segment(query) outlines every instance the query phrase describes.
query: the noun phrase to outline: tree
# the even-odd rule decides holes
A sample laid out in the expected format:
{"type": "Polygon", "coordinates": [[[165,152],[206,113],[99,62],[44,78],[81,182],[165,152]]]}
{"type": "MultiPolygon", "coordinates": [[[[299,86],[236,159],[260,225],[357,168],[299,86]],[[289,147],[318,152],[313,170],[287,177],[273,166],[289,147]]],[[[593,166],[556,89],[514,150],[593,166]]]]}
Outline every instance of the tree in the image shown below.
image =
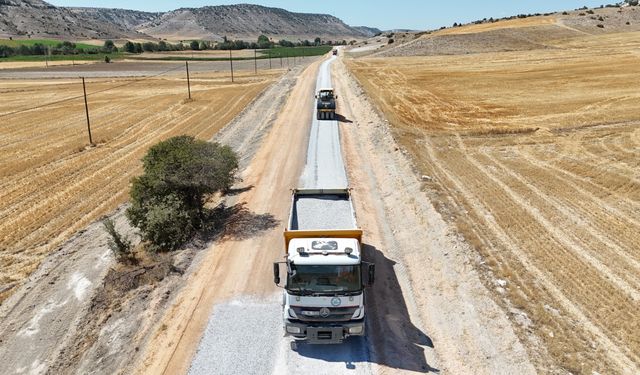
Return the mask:
{"type": "Polygon", "coordinates": [[[135,44],[129,41],[128,41],[124,44],[123,48],[125,52],[132,53],[136,53],[136,49],[135,44]]]}
{"type": "Polygon", "coordinates": [[[131,205],[126,214],[132,224],[140,229],[144,240],[151,242],[154,249],[172,250],[184,243],[199,229],[203,226],[205,218],[204,199],[206,195],[229,189],[235,180],[235,173],[238,167],[238,158],[230,147],[195,139],[189,136],[178,136],[157,144],[150,148],[143,160],[144,174],[132,180],[131,197],[131,205]]]}
{"type": "Polygon", "coordinates": [[[116,49],[114,42],[111,40],[106,40],[104,43],[103,49],[107,52],[111,52],[115,50],[113,49],[116,49]]]}
{"type": "Polygon", "coordinates": [[[190,42],[190,46],[191,50],[195,50],[195,51],[199,50],[199,42],[194,40],[190,42]]]}
{"type": "Polygon", "coordinates": [[[314,44],[317,46],[321,45],[321,41],[322,42],[320,37],[316,37],[314,41],[314,44]]]}
{"type": "Polygon", "coordinates": [[[146,42],[142,44],[142,47],[143,51],[148,52],[153,52],[157,50],[157,46],[155,43],[151,42],[146,42]]]}
{"type": "Polygon", "coordinates": [[[264,35],[260,35],[257,40],[257,44],[258,48],[263,49],[271,48],[272,46],[272,44],[268,37],[264,35]]]}

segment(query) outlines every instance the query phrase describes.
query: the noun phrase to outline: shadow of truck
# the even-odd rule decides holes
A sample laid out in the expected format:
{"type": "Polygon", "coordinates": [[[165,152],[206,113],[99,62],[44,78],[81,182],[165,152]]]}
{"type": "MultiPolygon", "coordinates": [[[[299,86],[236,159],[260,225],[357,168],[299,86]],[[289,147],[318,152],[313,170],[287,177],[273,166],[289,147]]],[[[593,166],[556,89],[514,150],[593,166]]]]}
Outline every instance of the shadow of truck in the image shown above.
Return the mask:
{"type": "Polygon", "coordinates": [[[364,362],[376,363],[383,366],[394,369],[424,373],[439,373],[438,369],[431,367],[426,360],[424,350],[425,346],[433,348],[433,342],[426,334],[412,324],[399,282],[394,269],[395,262],[385,257],[383,253],[371,245],[363,244],[364,260],[376,263],[376,281],[373,287],[365,291],[366,306],[367,310],[366,329],[367,333],[365,337],[351,337],[342,344],[338,345],[310,345],[302,343],[298,344],[297,349],[298,354],[306,357],[319,359],[329,362],[344,362],[347,369],[355,369],[355,363],[364,362]]]}

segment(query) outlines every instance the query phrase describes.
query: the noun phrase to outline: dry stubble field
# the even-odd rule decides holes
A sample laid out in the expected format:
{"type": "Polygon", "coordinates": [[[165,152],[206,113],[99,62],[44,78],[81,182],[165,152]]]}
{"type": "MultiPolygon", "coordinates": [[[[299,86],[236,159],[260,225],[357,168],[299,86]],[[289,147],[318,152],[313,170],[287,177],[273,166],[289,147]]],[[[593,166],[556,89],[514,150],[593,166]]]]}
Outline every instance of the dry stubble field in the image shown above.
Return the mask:
{"type": "Polygon", "coordinates": [[[420,173],[433,179],[425,183],[425,190],[432,195],[441,212],[456,224],[469,243],[481,254],[485,281],[508,312],[541,372],[608,373],[637,373],[640,362],[640,76],[640,33],[625,33],[556,40],[552,49],[453,56],[371,58],[348,60],[350,68],[390,121],[397,141],[411,154],[420,173]]]}
{"type": "Polygon", "coordinates": [[[141,172],[140,160],[150,146],[171,136],[186,134],[207,140],[232,119],[269,84],[279,76],[280,70],[255,76],[239,72],[235,84],[231,84],[226,73],[199,73],[192,76],[191,86],[194,101],[187,101],[186,82],[183,76],[162,76],[153,78],[123,79],[97,78],[87,80],[93,139],[98,147],[86,147],[88,143],[83,99],[79,98],[43,108],[5,116],[11,112],[82,95],[81,80],[54,79],[46,80],[3,80],[0,84],[0,206],[0,303],[38,266],[42,259],[75,233],[126,201],[131,177],[141,172]]]}

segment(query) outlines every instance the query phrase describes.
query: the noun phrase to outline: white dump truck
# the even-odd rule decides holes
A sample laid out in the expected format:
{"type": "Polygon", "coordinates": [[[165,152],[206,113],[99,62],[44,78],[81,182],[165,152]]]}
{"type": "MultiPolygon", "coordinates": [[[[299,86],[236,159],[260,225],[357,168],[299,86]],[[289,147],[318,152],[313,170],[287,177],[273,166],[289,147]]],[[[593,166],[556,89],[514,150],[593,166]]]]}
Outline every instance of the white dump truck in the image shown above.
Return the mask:
{"type": "Polygon", "coordinates": [[[288,225],[284,233],[285,253],[286,261],[274,263],[274,283],[280,284],[280,267],[286,268],[283,303],[284,326],[286,335],[315,344],[332,344],[339,343],[349,336],[362,336],[365,332],[365,319],[364,287],[373,285],[375,270],[374,264],[363,262],[361,242],[362,230],[358,228],[349,189],[297,189],[293,190],[291,210],[288,225]]]}

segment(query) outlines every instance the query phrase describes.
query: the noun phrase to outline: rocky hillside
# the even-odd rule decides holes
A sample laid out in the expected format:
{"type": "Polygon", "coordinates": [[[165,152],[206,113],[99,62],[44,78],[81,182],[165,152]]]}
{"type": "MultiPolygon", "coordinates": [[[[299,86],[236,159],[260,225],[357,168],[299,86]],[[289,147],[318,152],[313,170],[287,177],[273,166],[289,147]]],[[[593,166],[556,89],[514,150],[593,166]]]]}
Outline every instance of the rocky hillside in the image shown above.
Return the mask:
{"type": "Polygon", "coordinates": [[[118,23],[103,22],[98,18],[84,16],[66,8],[54,6],[40,0],[0,0],[0,38],[15,37],[24,38],[28,37],[41,38],[79,39],[132,38],[141,37],[135,30],[121,27],[118,23]]]}
{"type": "Polygon", "coordinates": [[[163,14],[161,13],[155,13],[132,10],[101,8],[73,7],[75,8],[67,8],[72,12],[84,18],[92,19],[104,23],[114,25],[120,28],[128,30],[135,30],[145,23],[154,21],[163,14]]]}
{"type": "Polygon", "coordinates": [[[120,9],[56,7],[41,0],[0,0],[0,38],[14,37],[55,38],[76,40],[81,39],[153,39],[162,38],[170,40],[197,39],[217,40],[225,36],[234,39],[254,39],[262,33],[276,39],[284,38],[292,40],[321,38],[327,40],[337,40],[369,37],[380,31],[372,28],[349,26],[332,15],[294,13],[281,9],[248,4],[220,6],[211,6],[200,8],[184,8],[164,13],[154,13],[120,9]]]}
{"type": "Polygon", "coordinates": [[[241,5],[213,6],[198,8],[183,8],[164,14],[154,21],[142,26],[138,30],[154,37],[170,39],[192,38],[213,39],[218,39],[224,36],[241,39],[254,39],[261,34],[276,38],[305,39],[312,39],[316,37],[332,40],[340,39],[369,37],[379,30],[375,29],[358,28],[350,27],[334,16],[323,14],[310,14],[289,12],[283,9],[265,7],[256,5],[242,4],[241,5]]]}

